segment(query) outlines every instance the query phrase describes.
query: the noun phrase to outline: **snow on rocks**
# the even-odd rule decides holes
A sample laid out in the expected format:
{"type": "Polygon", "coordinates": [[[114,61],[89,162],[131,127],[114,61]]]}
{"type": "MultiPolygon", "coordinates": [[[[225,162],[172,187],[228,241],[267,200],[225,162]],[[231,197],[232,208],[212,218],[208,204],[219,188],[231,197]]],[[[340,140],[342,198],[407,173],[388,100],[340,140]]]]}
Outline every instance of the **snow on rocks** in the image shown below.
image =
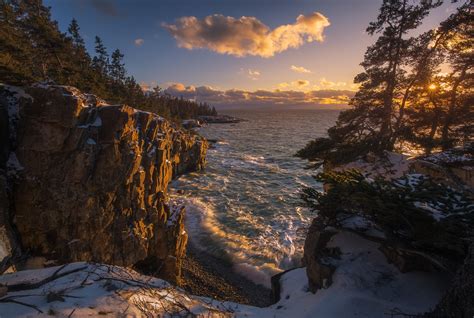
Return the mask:
{"type": "Polygon", "coordinates": [[[341,252],[340,259],[336,261],[337,267],[332,278],[332,284],[326,289],[320,289],[314,295],[308,291],[306,272],[304,268],[294,270],[287,273],[280,279],[281,289],[281,300],[276,304],[270,307],[274,309],[275,317],[382,317],[391,313],[402,312],[410,314],[422,313],[434,307],[441,298],[449,283],[449,278],[438,273],[413,272],[409,273],[400,273],[396,267],[388,263],[385,257],[379,250],[379,244],[363,238],[354,233],[342,231],[331,237],[327,247],[338,248],[341,252]]]}
{"type": "Polygon", "coordinates": [[[440,165],[466,165],[474,166],[474,142],[463,147],[455,148],[445,151],[431,154],[431,155],[421,157],[420,159],[429,162],[440,165]]]}
{"type": "Polygon", "coordinates": [[[409,171],[409,161],[407,156],[402,154],[386,151],[382,157],[374,156],[376,155],[369,154],[364,158],[339,166],[325,168],[329,170],[338,171],[353,169],[359,170],[365,177],[372,178],[381,177],[387,180],[399,178],[409,171]]]}
{"type": "Polygon", "coordinates": [[[96,145],[96,141],[91,138],[88,138],[86,141],[87,144],[90,145],[96,145]]]}
{"type": "Polygon", "coordinates": [[[379,244],[365,239],[353,233],[342,231],[333,236],[328,243],[328,247],[339,248],[341,252],[333,278],[333,283],[328,288],[319,290],[314,294],[309,291],[305,268],[300,268],[289,271],[280,278],[281,290],[281,300],[274,305],[264,308],[259,308],[228,302],[222,302],[203,297],[192,296],[162,280],[138,274],[131,270],[116,266],[82,263],[73,263],[65,266],[17,272],[0,276],[0,284],[7,286],[8,290],[7,294],[0,303],[0,310],[5,316],[25,317],[37,314],[41,315],[53,314],[64,318],[72,313],[72,317],[108,314],[114,316],[121,315],[129,317],[156,316],[178,316],[195,315],[199,317],[311,317],[315,318],[348,317],[382,317],[387,314],[400,312],[413,314],[425,312],[434,307],[440,299],[449,282],[449,278],[440,274],[419,272],[401,273],[393,265],[388,264],[384,256],[378,249],[379,244]]]}
{"type": "Polygon", "coordinates": [[[211,300],[187,295],[184,291],[173,287],[163,280],[141,275],[132,270],[116,266],[84,263],[79,262],[66,265],[36,270],[28,270],[0,276],[0,284],[7,287],[6,295],[1,298],[0,311],[2,317],[23,317],[40,316],[75,317],[109,315],[115,317],[171,317],[189,316],[208,317],[231,317],[231,312],[224,303],[215,303],[211,300]]]}
{"type": "Polygon", "coordinates": [[[19,176],[19,174],[24,168],[20,163],[15,153],[11,152],[7,161],[6,165],[7,171],[7,175],[8,177],[12,177],[14,178],[19,176]]]}

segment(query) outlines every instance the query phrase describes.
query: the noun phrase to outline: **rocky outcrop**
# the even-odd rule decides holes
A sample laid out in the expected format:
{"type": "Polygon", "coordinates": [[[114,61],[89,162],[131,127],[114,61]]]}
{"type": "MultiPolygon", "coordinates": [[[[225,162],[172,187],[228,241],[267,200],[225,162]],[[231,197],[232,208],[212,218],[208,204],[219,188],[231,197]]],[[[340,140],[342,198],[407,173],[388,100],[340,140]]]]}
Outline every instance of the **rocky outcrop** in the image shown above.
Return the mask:
{"type": "Polygon", "coordinates": [[[9,119],[16,112],[19,121],[14,125],[10,124],[10,132],[14,131],[15,138],[10,137],[11,148],[8,155],[6,173],[14,176],[15,184],[11,196],[13,204],[9,212],[24,249],[35,255],[41,255],[58,262],[83,261],[93,261],[124,266],[136,265],[144,262],[153,265],[158,275],[166,279],[180,283],[180,266],[187,240],[183,222],[184,208],[167,205],[167,187],[171,179],[185,172],[201,169],[205,163],[207,143],[197,135],[192,135],[178,129],[158,115],[137,110],[125,105],[109,105],[95,96],[84,94],[72,87],[36,85],[26,88],[24,92],[16,88],[6,87],[1,88],[1,107],[9,110],[9,119]]]}
{"type": "Polygon", "coordinates": [[[416,158],[410,161],[410,170],[417,173],[428,175],[435,181],[463,191],[474,193],[474,141],[461,147],[416,158]]]}
{"type": "MultiPolygon", "coordinates": [[[[329,247],[335,231],[340,233],[349,232],[375,244],[387,263],[396,267],[400,273],[426,272],[441,276],[451,277],[462,264],[471,235],[469,219],[473,211],[471,198],[473,181],[472,174],[474,149],[472,144],[423,157],[411,158],[387,152],[379,158],[370,155],[342,166],[325,164],[324,172],[340,171],[352,169],[356,169],[371,182],[376,179],[395,184],[394,193],[399,187],[416,194],[407,198],[413,201],[413,206],[422,210],[428,216],[415,235],[428,235],[425,243],[421,244],[415,240],[405,240],[399,232],[389,230],[374,214],[383,209],[379,207],[370,210],[370,204],[358,206],[359,202],[381,199],[373,195],[365,197],[352,188],[348,191],[331,192],[330,202],[337,202],[339,197],[350,196],[352,189],[355,200],[345,205],[335,203],[331,214],[324,214],[323,206],[309,229],[305,242],[304,255],[309,288],[313,292],[330,284],[335,272],[339,268],[337,257],[329,247]],[[435,225],[424,232],[431,224],[435,224],[439,229],[443,228],[456,236],[445,235],[446,239],[440,240],[430,236],[436,229],[435,225]],[[428,190],[430,200],[415,195],[428,190]],[[464,218],[455,218],[461,214],[464,218]]],[[[444,306],[455,306],[451,304],[472,308],[469,302],[462,303],[467,291],[472,289],[472,254],[466,258],[462,273],[462,277],[456,280],[457,287],[447,294],[444,306]]],[[[334,182],[325,186],[326,191],[333,190],[334,182]]],[[[397,205],[398,209],[393,215],[397,216],[403,205],[397,205]]],[[[436,235],[440,238],[443,232],[438,230],[436,235]]],[[[445,311],[440,316],[448,316],[445,311]]],[[[409,207],[405,207],[406,211],[411,211],[409,207]]],[[[439,307],[436,313],[440,313],[439,307]]],[[[474,250],[472,246],[470,253],[474,250]]]]}
{"type": "Polygon", "coordinates": [[[333,256],[338,252],[327,248],[327,244],[333,235],[338,232],[325,229],[324,223],[319,218],[315,218],[312,223],[308,231],[305,242],[304,247],[303,265],[306,266],[306,271],[308,279],[308,286],[310,291],[314,293],[319,289],[328,287],[332,282],[332,277],[335,267],[328,260],[328,256],[333,256]]]}

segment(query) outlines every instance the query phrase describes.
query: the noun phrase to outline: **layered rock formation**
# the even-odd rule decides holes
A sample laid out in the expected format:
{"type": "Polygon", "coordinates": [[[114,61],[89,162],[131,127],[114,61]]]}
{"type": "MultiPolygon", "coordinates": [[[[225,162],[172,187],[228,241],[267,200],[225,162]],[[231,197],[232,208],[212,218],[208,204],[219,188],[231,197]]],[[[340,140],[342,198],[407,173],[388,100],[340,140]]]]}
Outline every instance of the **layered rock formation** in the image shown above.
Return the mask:
{"type": "Polygon", "coordinates": [[[3,118],[8,112],[9,132],[9,147],[2,140],[3,167],[11,183],[15,181],[11,188],[9,216],[20,237],[23,249],[59,262],[81,261],[94,261],[125,266],[130,266],[145,263],[153,265],[159,276],[179,283],[181,258],[184,254],[187,238],[183,223],[184,209],[167,205],[167,187],[172,178],[186,172],[201,169],[205,163],[207,143],[198,136],[189,134],[175,127],[169,122],[155,114],[140,111],[125,105],[108,105],[97,97],[82,93],[73,87],[36,85],[26,88],[24,92],[16,88],[2,87],[0,101],[3,118]]]}

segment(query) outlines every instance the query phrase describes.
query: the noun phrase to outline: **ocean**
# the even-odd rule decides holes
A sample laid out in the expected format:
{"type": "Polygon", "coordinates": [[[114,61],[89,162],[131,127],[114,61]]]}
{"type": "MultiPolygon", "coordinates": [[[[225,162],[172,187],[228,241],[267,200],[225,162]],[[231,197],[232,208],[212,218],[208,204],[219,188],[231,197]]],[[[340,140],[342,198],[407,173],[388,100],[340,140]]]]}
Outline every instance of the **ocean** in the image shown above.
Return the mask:
{"type": "Polygon", "coordinates": [[[305,169],[309,163],[294,156],[307,142],[317,137],[325,136],[327,129],[335,123],[339,110],[325,109],[254,109],[250,110],[229,110],[218,112],[246,120],[236,124],[213,124],[197,129],[198,133],[209,139],[217,140],[208,150],[206,168],[202,171],[183,176],[173,182],[171,188],[171,197],[186,205],[186,229],[193,247],[204,249],[216,256],[231,261],[235,271],[255,282],[270,287],[270,277],[278,272],[300,265],[306,231],[314,216],[314,212],[309,211],[299,197],[303,186],[311,186],[322,189],[322,185],[317,183],[312,177],[317,171],[305,169]]]}

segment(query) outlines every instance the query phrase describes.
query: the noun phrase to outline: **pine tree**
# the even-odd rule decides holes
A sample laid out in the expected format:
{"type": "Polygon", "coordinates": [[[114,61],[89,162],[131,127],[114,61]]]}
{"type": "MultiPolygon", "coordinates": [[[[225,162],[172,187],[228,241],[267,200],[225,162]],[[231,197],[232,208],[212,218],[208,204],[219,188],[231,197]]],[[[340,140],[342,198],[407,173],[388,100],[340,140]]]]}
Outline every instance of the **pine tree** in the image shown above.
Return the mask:
{"type": "Polygon", "coordinates": [[[423,18],[428,14],[431,9],[440,5],[442,1],[423,1],[415,5],[409,4],[408,0],[384,0],[377,21],[371,23],[367,29],[368,35],[381,34],[374,45],[368,48],[362,65],[365,71],[356,77],[355,82],[361,85],[361,89],[352,102],[355,108],[361,106],[365,110],[369,101],[372,107],[377,107],[369,112],[371,126],[376,128],[375,135],[376,139],[374,145],[380,150],[392,150],[394,145],[392,124],[395,114],[400,105],[395,101],[400,98],[402,93],[398,88],[399,84],[405,77],[405,71],[402,67],[408,64],[409,52],[411,46],[412,38],[406,38],[406,34],[420,25],[423,18]]]}
{"type": "Polygon", "coordinates": [[[106,47],[104,45],[100,37],[96,36],[95,39],[95,51],[96,55],[93,59],[93,65],[105,78],[108,74],[109,64],[109,58],[106,47]]]}
{"type": "Polygon", "coordinates": [[[335,162],[349,161],[370,151],[380,153],[386,150],[392,150],[397,142],[396,119],[401,107],[400,103],[403,99],[403,85],[407,80],[406,76],[413,40],[408,34],[412,30],[416,29],[431,9],[440,5],[442,1],[434,1],[430,0],[412,3],[408,0],[384,0],[376,21],[370,23],[366,33],[370,35],[380,34],[375,43],[367,49],[362,64],[364,71],[356,76],[354,82],[360,85],[359,90],[351,101],[351,109],[341,112],[335,126],[328,130],[329,138],[320,138],[312,142],[296,155],[309,159],[324,159],[335,162]]]}
{"type": "Polygon", "coordinates": [[[76,19],[73,18],[68,28],[68,33],[71,35],[73,43],[76,47],[85,47],[85,43],[83,39],[80,34],[80,29],[76,19]]]}
{"type": "Polygon", "coordinates": [[[41,62],[41,75],[42,80],[50,80],[55,79],[67,84],[67,79],[62,72],[64,68],[64,63],[66,56],[64,36],[59,31],[57,23],[51,20],[51,16],[49,8],[43,6],[41,0],[25,0],[20,2],[25,14],[25,19],[21,21],[34,46],[33,54],[37,56],[33,60],[41,62]]]}
{"type": "Polygon", "coordinates": [[[401,126],[402,138],[407,140],[424,148],[426,153],[430,153],[434,149],[447,149],[466,141],[473,133],[471,124],[474,119],[473,100],[473,76],[472,69],[474,65],[473,39],[474,29],[471,22],[474,18],[474,15],[468,1],[453,14],[436,29],[420,36],[417,40],[420,44],[413,53],[412,59],[417,62],[415,75],[419,75],[408,99],[406,114],[401,126]],[[441,73],[440,65],[443,65],[447,73],[441,73]],[[428,57],[421,59],[417,59],[416,55],[428,57]]]}
{"type": "Polygon", "coordinates": [[[118,83],[122,83],[125,79],[126,72],[125,70],[125,66],[122,61],[124,56],[120,51],[121,50],[117,49],[112,53],[112,61],[110,67],[110,75],[115,82],[118,83]]]}
{"type": "Polygon", "coordinates": [[[19,6],[13,3],[9,4],[3,0],[0,4],[0,47],[2,48],[0,51],[0,77],[3,81],[15,84],[20,84],[34,80],[33,71],[34,66],[31,60],[31,46],[30,41],[19,23],[21,14],[19,6]]]}
{"type": "Polygon", "coordinates": [[[50,10],[42,4],[41,0],[10,0],[0,2],[0,82],[8,84],[21,85],[47,80],[59,84],[76,86],[83,91],[95,94],[111,102],[122,103],[156,112],[167,118],[190,118],[181,116],[194,116],[210,114],[214,111],[209,107],[185,99],[179,100],[164,94],[157,88],[153,94],[145,94],[133,76],[127,78],[122,53],[118,50],[114,51],[110,66],[107,51],[101,39],[96,37],[96,55],[92,61],[86,50],[84,41],[80,34],[80,27],[74,18],[68,28],[68,35],[61,33],[56,22],[51,20],[50,10]]]}
{"type": "Polygon", "coordinates": [[[449,88],[449,99],[445,118],[441,130],[441,145],[444,150],[454,146],[459,138],[466,140],[471,139],[474,133],[474,128],[472,124],[474,120],[474,71],[474,27],[473,23],[474,19],[474,11],[472,6],[472,2],[468,1],[460,9],[441,25],[441,32],[445,31],[448,35],[442,46],[447,58],[447,62],[451,67],[451,71],[448,82],[449,88]]]}

